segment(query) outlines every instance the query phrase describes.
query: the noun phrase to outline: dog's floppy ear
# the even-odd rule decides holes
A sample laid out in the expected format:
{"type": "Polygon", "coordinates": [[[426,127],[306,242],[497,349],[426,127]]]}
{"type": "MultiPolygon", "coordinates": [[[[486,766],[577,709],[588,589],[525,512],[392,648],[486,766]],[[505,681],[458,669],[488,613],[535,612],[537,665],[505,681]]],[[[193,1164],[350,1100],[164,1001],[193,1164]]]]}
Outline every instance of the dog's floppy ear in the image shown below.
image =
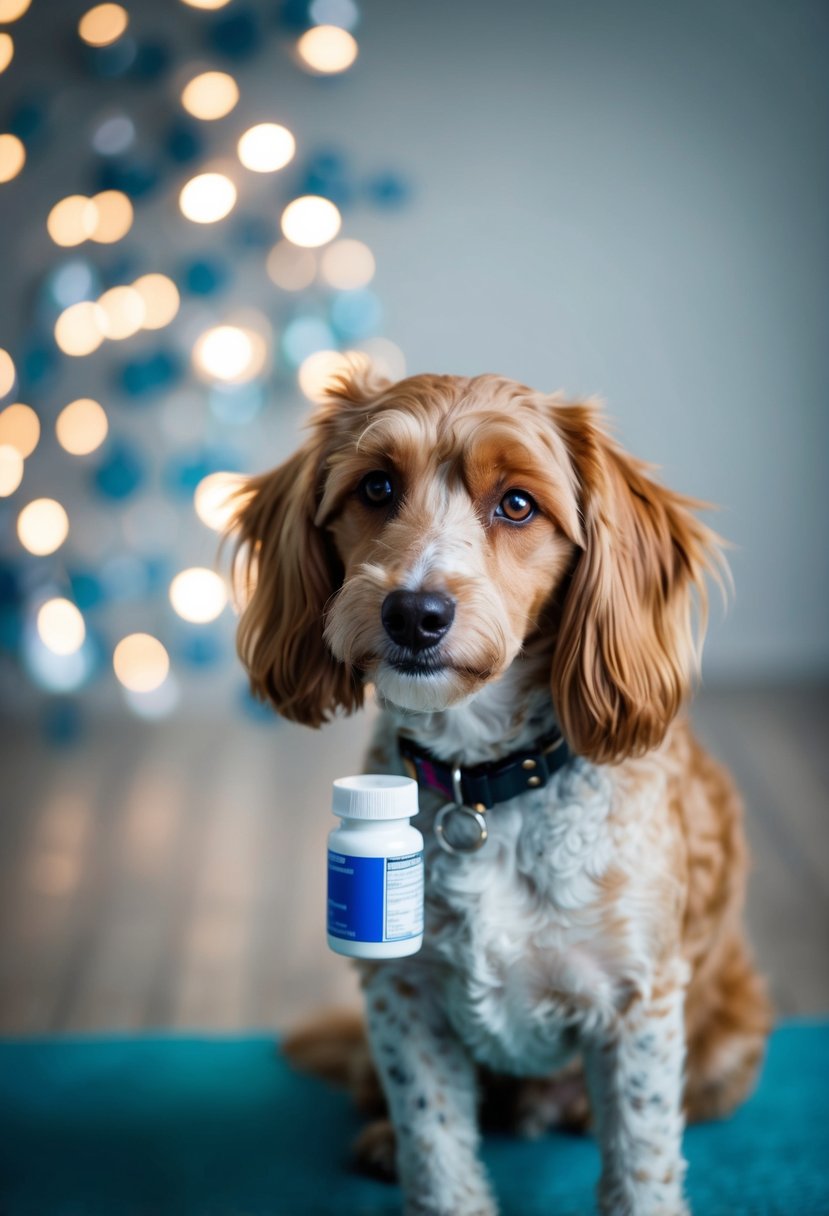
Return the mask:
{"type": "Polygon", "coordinates": [[[710,572],[718,582],[726,571],[719,538],[693,514],[704,505],[668,490],[647,476],[647,466],[627,455],[603,430],[597,408],[589,405],[553,406],[554,423],[565,439],[578,481],[585,536],[584,548],[578,555],[562,602],[552,670],[552,695],[565,735],[575,752],[599,763],[613,763],[659,745],[697,670],[707,607],[705,576],[710,572]],[[695,630],[695,600],[699,617],[695,630]]]}
{"type": "Polygon", "coordinates": [[[323,455],[320,438],[316,432],[303,447],[274,470],[248,480],[239,492],[237,508],[228,530],[235,542],[234,583],[243,606],[237,634],[237,650],[250,676],[251,689],[258,698],[270,700],[281,716],[317,728],[340,707],[348,713],[362,704],[363,692],[358,675],[334,658],[323,642],[325,605],[341,584],[342,569],[325,532],[314,525],[323,455]]]}

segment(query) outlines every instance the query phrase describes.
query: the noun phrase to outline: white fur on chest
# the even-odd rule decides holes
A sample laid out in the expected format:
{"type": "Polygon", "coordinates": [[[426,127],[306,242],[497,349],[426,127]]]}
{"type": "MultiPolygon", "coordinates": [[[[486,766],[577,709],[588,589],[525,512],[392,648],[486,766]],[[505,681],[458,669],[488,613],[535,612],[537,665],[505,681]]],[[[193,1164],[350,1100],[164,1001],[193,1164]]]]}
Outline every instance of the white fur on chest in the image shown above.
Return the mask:
{"type": "Polygon", "coordinates": [[[432,842],[427,845],[427,951],[445,964],[440,969],[449,1019],[478,1061],[500,1071],[545,1073],[563,1063],[572,1052],[579,1034],[613,1016],[621,976],[620,960],[609,957],[599,929],[603,914],[603,880],[616,853],[610,816],[611,784],[595,768],[576,760],[547,787],[495,808],[488,814],[489,838],[482,850],[463,859],[448,855],[432,842]]]}

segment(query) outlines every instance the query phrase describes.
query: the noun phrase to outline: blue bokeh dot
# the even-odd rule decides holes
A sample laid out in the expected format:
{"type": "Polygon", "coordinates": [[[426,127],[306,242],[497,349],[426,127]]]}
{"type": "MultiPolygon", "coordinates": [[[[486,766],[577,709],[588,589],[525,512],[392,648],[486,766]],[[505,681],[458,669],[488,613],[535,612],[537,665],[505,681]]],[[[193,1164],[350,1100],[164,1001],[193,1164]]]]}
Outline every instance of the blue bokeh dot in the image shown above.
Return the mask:
{"type": "Polygon", "coordinates": [[[116,440],[107,445],[104,458],[92,474],[93,486],[99,495],[107,499],[122,500],[131,497],[142,485],[146,476],[144,463],[137,449],[124,441],[116,440]]]}
{"type": "Polygon", "coordinates": [[[184,266],[178,277],[180,286],[191,294],[201,296],[208,296],[220,291],[228,284],[231,276],[229,266],[222,260],[215,257],[204,256],[196,259],[184,266]]]}
{"type": "Polygon", "coordinates": [[[244,8],[215,20],[210,27],[207,34],[207,41],[210,48],[219,54],[231,59],[243,60],[252,56],[260,49],[264,41],[257,13],[251,9],[244,8]]]}
{"type": "Polygon", "coordinates": [[[132,359],[121,368],[117,378],[119,387],[132,399],[147,398],[167,389],[179,379],[183,371],[180,358],[173,352],[165,350],[160,350],[132,359]]]}

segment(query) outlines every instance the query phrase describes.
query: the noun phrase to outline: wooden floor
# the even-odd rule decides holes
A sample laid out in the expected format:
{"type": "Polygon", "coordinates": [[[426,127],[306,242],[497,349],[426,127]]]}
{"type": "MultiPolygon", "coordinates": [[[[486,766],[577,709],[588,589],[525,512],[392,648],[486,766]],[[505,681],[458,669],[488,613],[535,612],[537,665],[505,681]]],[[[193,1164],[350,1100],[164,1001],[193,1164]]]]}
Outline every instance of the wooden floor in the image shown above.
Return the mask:
{"type": "MultiPolygon", "coordinates": [[[[96,725],[76,749],[52,750],[21,727],[4,727],[0,827],[0,1034],[176,1027],[229,1030],[287,1026],[318,1005],[356,1001],[356,987],[347,961],[328,953],[324,940],[325,837],[330,826],[329,787],[333,777],[358,770],[368,722],[363,718],[336,724],[322,735],[289,725],[118,722],[96,725]]],[[[750,930],[781,1013],[829,1013],[829,687],[709,690],[699,697],[694,712],[701,737],[736,773],[748,803],[748,828],[755,860],[749,904],[750,930]]]]}

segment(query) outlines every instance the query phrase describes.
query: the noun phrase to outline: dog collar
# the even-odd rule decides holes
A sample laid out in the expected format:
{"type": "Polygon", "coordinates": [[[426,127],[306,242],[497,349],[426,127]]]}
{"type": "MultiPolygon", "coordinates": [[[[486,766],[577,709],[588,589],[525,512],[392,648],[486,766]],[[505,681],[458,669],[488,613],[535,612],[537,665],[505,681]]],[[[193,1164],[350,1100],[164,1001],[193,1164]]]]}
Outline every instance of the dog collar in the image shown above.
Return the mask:
{"type": "Polygon", "coordinates": [[[545,786],[551,777],[571,759],[571,753],[561,733],[557,730],[538,739],[533,747],[511,753],[497,761],[470,766],[453,766],[436,758],[433,754],[404,735],[398,737],[399,751],[407,772],[422,787],[452,799],[438,814],[435,823],[435,831],[441,845],[449,852],[472,852],[481,847],[487,839],[485,812],[499,803],[506,802],[528,790],[545,786]],[[478,827],[478,838],[470,845],[463,848],[451,845],[444,832],[444,820],[455,810],[474,820],[478,827]]]}

